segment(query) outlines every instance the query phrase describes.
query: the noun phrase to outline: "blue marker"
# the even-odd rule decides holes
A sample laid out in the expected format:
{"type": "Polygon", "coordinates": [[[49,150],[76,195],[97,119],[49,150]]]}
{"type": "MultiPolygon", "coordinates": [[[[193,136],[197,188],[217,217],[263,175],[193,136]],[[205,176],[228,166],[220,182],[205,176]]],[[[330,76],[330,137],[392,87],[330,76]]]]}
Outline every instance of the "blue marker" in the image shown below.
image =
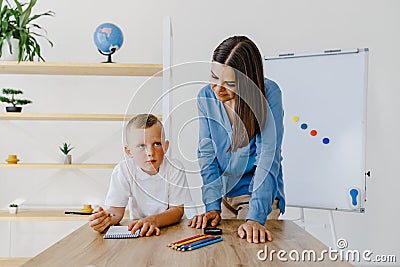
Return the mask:
{"type": "Polygon", "coordinates": [[[222,241],[223,241],[223,238],[221,237],[217,238],[213,239],[215,240],[211,240],[208,242],[204,243],[188,248],[188,250],[193,250],[206,246],[222,241]]]}
{"type": "Polygon", "coordinates": [[[185,251],[186,250],[191,247],[204,243],[209,242],[207,241],[213,240],[219,237],[209,237],[207,238],[206,238],[196,241],[192,243],[188,243],[190,244],[180,246],[177,250],[185,251]]]}

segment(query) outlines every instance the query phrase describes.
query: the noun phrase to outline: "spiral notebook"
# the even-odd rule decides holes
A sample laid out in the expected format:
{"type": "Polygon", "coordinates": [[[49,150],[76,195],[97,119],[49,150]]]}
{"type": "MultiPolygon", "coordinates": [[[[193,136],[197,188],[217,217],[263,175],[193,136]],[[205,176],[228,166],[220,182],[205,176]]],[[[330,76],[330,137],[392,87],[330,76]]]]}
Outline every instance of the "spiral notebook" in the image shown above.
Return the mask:
{"type": "Polygon", "coordinates": [[[140,231],[140,229],[138,230],[133,234],[129,231],[128,230],[128,226],[111,226],[107,232],[103,237],[105,239],[118,239],[131,238],[135,238],[139,237],[140,231]]]}

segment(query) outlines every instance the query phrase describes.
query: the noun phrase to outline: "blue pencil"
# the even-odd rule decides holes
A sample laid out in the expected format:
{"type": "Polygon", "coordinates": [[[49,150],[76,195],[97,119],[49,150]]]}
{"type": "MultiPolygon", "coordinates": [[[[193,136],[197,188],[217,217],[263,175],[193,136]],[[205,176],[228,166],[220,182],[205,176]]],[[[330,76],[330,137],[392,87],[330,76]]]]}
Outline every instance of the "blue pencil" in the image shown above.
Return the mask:
{"type": "Polygon", "coordinates": [[[188,243],[190,244],[180,246],[177,250],[181,250],[182,251],[186,250],[190,247],[201,244],[202,243],[209,242],[207,241],[213,240],[219,237],[209,237],[192,243],[188,243]]]}
{"type": "Polygon", "coordinates": [[[189,251],[193,250],[206,246],[222,241],[224,239],[221,237],[219,238],[217,238],[213,240],[211,240],[208,242],[200,244],[199,245],[188,248],[188,250],[191,250],[189,251]]]}

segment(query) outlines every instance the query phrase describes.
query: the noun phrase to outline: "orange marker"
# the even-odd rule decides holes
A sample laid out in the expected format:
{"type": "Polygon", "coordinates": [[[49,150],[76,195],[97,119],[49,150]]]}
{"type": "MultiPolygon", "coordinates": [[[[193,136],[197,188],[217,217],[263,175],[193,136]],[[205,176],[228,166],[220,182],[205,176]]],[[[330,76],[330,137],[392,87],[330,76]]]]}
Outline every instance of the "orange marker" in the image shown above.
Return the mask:
{"type": "Polygon", "coordinates": [[[171,247],[174,249],[176,249],[181,246],[184,245],[200,240],[208,237],[213,237],[215,236],[207,235],[201,235],[201,236],[190,240],[175,244],[171,247]]]}
{"type": "Polygon", "coordinates": [[[193,236],[177,241],[173,242],[169,244],[168,243],[168,247],[170,247],[176,244],[190,240],[201,236],[202,235],[198,234],[193,236]]]}

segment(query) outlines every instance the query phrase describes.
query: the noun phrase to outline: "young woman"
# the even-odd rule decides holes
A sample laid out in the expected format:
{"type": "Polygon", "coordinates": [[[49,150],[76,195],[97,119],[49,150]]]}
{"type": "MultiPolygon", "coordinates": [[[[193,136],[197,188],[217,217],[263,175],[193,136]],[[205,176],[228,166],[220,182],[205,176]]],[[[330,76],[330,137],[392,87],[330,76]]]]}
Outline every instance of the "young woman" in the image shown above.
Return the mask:
{"type": "Polygon", "coordinates": [[[283,114],[281,92],[277,84],[263,77],[263,70],[262,57],[256,45],[248,38],[244,36],[234,36],[223,41],[214,51],[210,75],[210,84],[201,89],[198,95],[199,127],[199,140],[198,155],[203,183],[203,201],[206,207],[206,213],[193,217],[188,226],[195,228],[204,228],[209,224],[216,226],[221,219],[234,218],[246,220],[238,229],[238,235],[251,243],[257,243],[272,239],[272,235],[264,226],[267,219],[277,219],[285,209],[284,187],[282,177],[281,158],[281,146],[283,134],[283,114]]]}

